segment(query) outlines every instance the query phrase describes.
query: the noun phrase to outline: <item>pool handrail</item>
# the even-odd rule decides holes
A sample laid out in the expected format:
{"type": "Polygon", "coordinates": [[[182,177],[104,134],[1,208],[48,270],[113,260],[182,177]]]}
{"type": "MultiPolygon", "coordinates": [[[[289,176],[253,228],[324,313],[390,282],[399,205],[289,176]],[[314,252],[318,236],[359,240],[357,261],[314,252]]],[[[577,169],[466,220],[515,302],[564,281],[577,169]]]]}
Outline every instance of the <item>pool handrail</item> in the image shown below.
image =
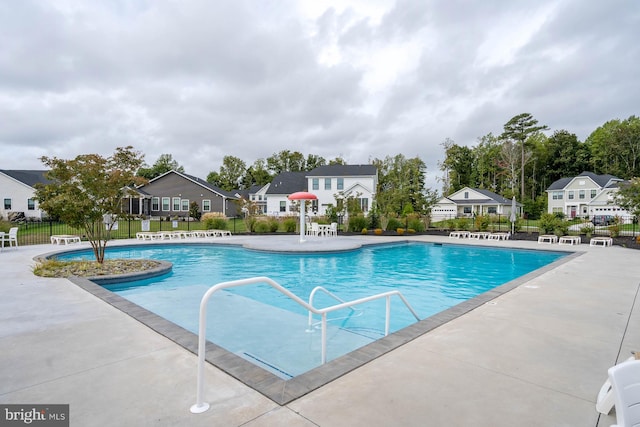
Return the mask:
{"type": "MultiPolygon", "coordinates": [[[[313,300],[317,292],[320,291],[331,297],[337,301],[344,303],[345,301],[326,289],[322,286],[316,286],[310,293],[308,303],[310,306],[314,306],[313,304],[313,300]]],[[[308,317],[308,332],[311,332],[312,330],[313,312],[309,310],[308,317]]],[[[353,311],[357,310],[352,307],[348,307],[353,311]]]]}
{"type": "Polygon", "coordinates": [[[390,298],[395,295],[399,296],[404,303],[417,320],[421,320],[408,302],[400,292],[396,290],[358,299],[348,302],[343,302],[333,306],[317,309],[271,279],[264,276],[250,278],[218,283],[207,290],[201,299],[199,317],[198,350],[197,383],[196,403],[189,408],[192,413],[202,413],[208,410],[210,405],[203,400],[204,386],[204,371],[206,351],[206,319],[207,305],[210,298],[215,292],[219,290],[259,283],[265,283],[287,296],[310,312],[322,316],[322,333],[321,337],[322,345],[321,356],[322,364],[326,363],[326,341],[327,313],[352,306],[382,298],[386,298],[386,309],[385,336],[388,335],[390,314],[390,298]]]}

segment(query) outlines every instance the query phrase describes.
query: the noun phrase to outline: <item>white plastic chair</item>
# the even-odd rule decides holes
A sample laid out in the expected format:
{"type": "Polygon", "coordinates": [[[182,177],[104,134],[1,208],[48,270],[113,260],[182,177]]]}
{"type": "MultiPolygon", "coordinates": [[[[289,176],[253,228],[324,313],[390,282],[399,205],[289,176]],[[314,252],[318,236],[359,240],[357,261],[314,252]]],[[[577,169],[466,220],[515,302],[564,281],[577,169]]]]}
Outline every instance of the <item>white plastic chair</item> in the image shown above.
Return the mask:
{"type": "Polygon", "coordinates": [[[336,222],[332,222],[330,225],[329,231],[328,234],[330,236],[337,236],[337,228],[338,224],[336,222]]]}
{"type": "Polygon", "coordinates": [[[18,247],[17,232],[18,234],[18,227],[11,227],[7,235],[6,233],[0,243],[4,248],[4,243],[7,242],[9,247],[13,246],[18,247]]]}
{"type": "Polygon", "coordinates": [[[319,230],[319,224],[315,222],[312,222],[311,225],[311,230],[310,235],[315,236],[319,236],[320,231],[319,230]]]}
{"type": "Polygon", "coordinates": [[[608,371],[609,380],[611,383],[615,401],[616,415],[617,423],[614,427],[630,427],[640,425],[640,360],[631,360],[612,367],[608,371]]]}

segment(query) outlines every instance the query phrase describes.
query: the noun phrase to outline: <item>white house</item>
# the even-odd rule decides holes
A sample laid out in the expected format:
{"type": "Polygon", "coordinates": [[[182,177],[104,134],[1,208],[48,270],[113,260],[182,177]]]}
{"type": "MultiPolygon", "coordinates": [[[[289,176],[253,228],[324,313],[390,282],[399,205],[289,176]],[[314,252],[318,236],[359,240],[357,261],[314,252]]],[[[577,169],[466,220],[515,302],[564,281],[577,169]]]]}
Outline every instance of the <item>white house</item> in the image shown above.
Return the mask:
{"type": "Polygon", "coordinates": [[[8,219],[10,213],[23,213],[26,218],[37,219],[42,219],[45,214],[39,209],[38,202],[34,199],[35,193],[35,184],[40,183],[45,184],[49,182],[44,176],[47,171],[41,170],[0,170],[0,196],[2,200],[0,207],[0,216],[4,219],[8,219]]]}
{"type": "Polygon", "coordinates": [[[356,197],[365,215],[373,205],[375,198],[378,181],[377,168],[372,165],[324,165],[307,172],[284,172],[274,178],[264,194],[266,198],[266,213],[270,215],[294,215],[298,213],[298,202],[292,202],[287,198],[291,194],[300,191],[309,191],[318,198],[312,202],[309,209],[310,213],[320,215],[326,214],[326,210],[329,205],[336,206],[336,198],[356,197]]]}
{"type": "Polygon", "coordinates": [[[569,178],[562,178],[551,184],[547,190],[548,196],[548,213],[562,213],[569,218],[580,217],[590,217],[597,215],[628,216],[628,212],[616,204],[615,197],[619,185],[623,180],[611,175],[597,175],[591,172],[584,172],[577,176],[569,178]]]}
{"type": "MultiPolygon", "coordinates": [[[[432,222],[436,222],[459,217],[471,217],[475,215],[497,215],[510,216],[513,201],[490,191],[476,188],[465,187],[441,199],[434,205],[431,211],[431,218],[432,222]]],[[[516,202],[517,215],[521,215],[522,209],[522,204],[516,202]]]]}

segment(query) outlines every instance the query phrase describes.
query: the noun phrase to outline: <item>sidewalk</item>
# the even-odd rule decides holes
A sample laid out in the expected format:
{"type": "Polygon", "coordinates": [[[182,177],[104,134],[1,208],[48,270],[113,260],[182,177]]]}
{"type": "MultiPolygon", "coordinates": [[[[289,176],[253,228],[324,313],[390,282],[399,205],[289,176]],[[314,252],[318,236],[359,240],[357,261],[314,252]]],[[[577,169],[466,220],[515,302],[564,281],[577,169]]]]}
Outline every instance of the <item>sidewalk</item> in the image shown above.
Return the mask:
{"type": "MultiPolygon", "coordinates": [[[[640,350],[640,316],[638,293],[640,278],[640,251],[619,248],[590,247],[584,244],[578,248],[584,254],[534,278],[498,298],[282,407],[209,364],[206,369],[206,399],[212,406],[205,414],[193,415],[188,409],[196,400],[196,356],[65,279],[43,279],[32,275],[32,257],[55,249],[52,245],[30,246],[0,252],[0,403],[70,403],[72,426],[218,425],[225,426],[423,426],[427,425],[528,426],[608,426],[615,422],[615,415],[601,416],[595,411],[595,399],[610,366],[629,357],[631,350],[640,350]]],[[[519,241],[499,243],[532,249],[577,249],[519,241]]],[[[472,242],[425,235],[413,239],[464,245],[472,242]]]]}

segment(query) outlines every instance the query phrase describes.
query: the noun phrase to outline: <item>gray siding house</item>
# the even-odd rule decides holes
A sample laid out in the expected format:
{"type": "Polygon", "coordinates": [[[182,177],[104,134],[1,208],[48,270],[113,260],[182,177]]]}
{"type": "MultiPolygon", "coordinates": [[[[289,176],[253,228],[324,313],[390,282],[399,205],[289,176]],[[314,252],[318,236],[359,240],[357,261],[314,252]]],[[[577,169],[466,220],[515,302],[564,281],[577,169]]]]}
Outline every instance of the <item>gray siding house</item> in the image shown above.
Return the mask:
{"type": "Polygon", "coordinates": [[[197,177],[174,171],[170,171],[151,180],[145,185],[138,188],[143,206],[142,212],[146,212],[144,199],[148,200],[148,215],[155,217],[177,217],[184,218],[188,217],[191,203],[196,202],[201,213],[218,212],[228,217],[237,216],[239,196],[223,190],[197,177]]]}

